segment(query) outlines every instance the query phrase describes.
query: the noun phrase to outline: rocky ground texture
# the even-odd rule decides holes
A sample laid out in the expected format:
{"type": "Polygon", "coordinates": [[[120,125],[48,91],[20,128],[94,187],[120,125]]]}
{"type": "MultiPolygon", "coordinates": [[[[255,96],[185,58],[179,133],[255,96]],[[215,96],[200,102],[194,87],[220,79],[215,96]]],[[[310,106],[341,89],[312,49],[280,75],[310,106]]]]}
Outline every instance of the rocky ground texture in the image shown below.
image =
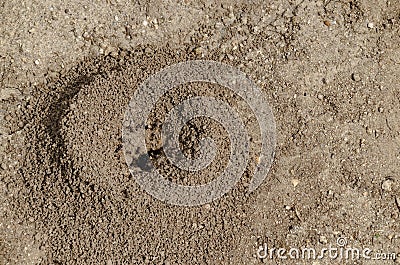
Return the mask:
{"type": "MultiPolygon", "coordinates": [[[[338,238],[346,238],[348,246],[400,253],[400,0],[237,1],[135,1],[10,1],[0,1],[0,173],[0,264],[259,264],[270,260],[257,258],[257,248],[267,242],[269,247],[284,248],[308,246],[320,249],[330,244],[335,245],[338,238]],[[151,74],[171,64],[192,59],[211,59],[237,67],[255,81],[265,94],[274,113],[277,126],[277,147],[275,161],[265,181],[255,192],[248,194],[244,183],[213,203],[197,207],[179,207],[165,204],[153,198],[140,188],[129,173],[121,147],[121,126],[124,110],[137,85],[151,74]]],[[[399,264],[400,256],[396,260],[378,261],[357,261],[361,264],[399,264]]],[[[275,264],[311,264],[306,260],[274,260],[275,264]]],[[[222,159],[212,167],[218,169],[227,163],[222,159]]],[[[199,133],[222,132],[215,123],[212,130],[199,133]]],[[[319,260],[313,264],[332,264],[331,260],[319,260]]],[[[191,89],[212,89],[194,85],[191,89]]],[[[234,96],[225,95],[228,101],[234,101],[234,96]]],[[[195,125],[184,130],[197,130],[195,125]]],[[[341,265],[348,261],[333,261],[341,265]]]]}

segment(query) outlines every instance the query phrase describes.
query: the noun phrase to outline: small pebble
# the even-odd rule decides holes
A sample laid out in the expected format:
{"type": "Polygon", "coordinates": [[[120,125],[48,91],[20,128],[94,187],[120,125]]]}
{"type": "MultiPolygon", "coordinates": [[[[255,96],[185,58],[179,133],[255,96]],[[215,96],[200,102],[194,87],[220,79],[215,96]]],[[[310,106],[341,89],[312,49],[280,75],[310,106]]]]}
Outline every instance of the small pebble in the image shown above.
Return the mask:
{"type": "Polygon", "coordinates": [[[142,22],[143,26],[147,26],[148,25],[148,21],[146,20],[145,20],[142,22]]]}
{"type": "Polygon", "coordinates": [[[37,66],[38,64],[39,66],[40,62],[39,60],[35,60],[34,62],[37,66]]]}
{"type": "Polygon", "coordinates": [[[321,235],[319,241],[321,242],[319,243],[325,244],[329,243],[328,242],[327,238],[325,236],[321,235]]]}
{"type": "Polygon", "coordinates": [[[292,179],[292,181],[291,181],[293,186],[295,187],[301,182],[297,179],[292,179]]]}
{"type": "Polygon", "coordinates": [[[369,22],[367,26],[369,26],[367,27],[371,29],[374,28],[374,23],[370,22],[370,24],[369,22]]]}
{"type": "Polygon", "coordinates": [[[352,80],[357,82],[361,81],[361,78],[359,74],[355,73],[353,73],[352,76],[352,80]]]}
{"type": "Polygon", "coordinates": [[[198,55],[202,55],[204,53],[204,49],[202,47],[199,47],[195,48],[195,53],[198,55]]]}
{"type": "Polygon", "coordinates": [[[392,180],[388,179],[389,180],[385,180],[382,184],[382,189],[386,191],[391,191],[392,189],[392,180]]]}
{"type": "Polygon", "coordinates": [[[322,94],[318,94],[318,99],[322,100],[324,97],[322,94]]]}
{"type": "Polygon", "coordinates": [[[88,32],[84,32],[82,35],[82,36],[85,40],[89,40],[90,38],[90,34],[88,32]]]}

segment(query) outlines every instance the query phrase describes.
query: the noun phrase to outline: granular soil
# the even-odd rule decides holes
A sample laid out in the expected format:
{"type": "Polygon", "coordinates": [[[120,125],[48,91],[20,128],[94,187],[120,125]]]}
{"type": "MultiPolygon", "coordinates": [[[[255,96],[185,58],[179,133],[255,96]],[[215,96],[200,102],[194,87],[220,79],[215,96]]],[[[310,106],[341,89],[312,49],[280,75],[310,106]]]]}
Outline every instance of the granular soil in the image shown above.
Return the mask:
{"type": "MultiPolygon", "coordinates": [[[[259,264],[270,260],[257,258],[257,249],[267,243],[270,248],[311,247],[320,248],[337,244],[337,238],[345,238],[349,246],[400,253],[400,69],[400,1],[275,1],[268,3],[221,3],[201,2],[137,4],[110,3],[97,9],[84,1],[73,8],[61,3],[2,3],[1,42],[1,69],[0,229],[0,264],[259,264]],[[277,148],[274,163],[264,183],[254,193],[247,193],[247,185],[259,152],[259,134],[253,117],[239,97],[216,85],[196,83],[181,86],[162,98],[149,119],[148,144],[153,160],[174,182],[187,185],[210,182],[225,165],[229,143],[223,127],[208,119],[195,119],[185,126],[180,136],[182,150],[190,157],[196,157],[198,138],[211,135],[219,148],[216,160],[200,174],[182,174],[168,165],[159,147],[159,121],[175,103],[197,93],[219,97],[240,110],[242,117],[247,118],[246,127],[252,136],[250,159],[246,172],[234,189],[213,203],[194,207],[173,206],[157,200],[144,191],[129,172],[122,150],[121,126],[125,109],[137,86],[148,77],[168,65],[195,59],[205,59],[223,62],[241,70],[260,87],[273,111],[277,127],[277,148]],[[20,18],[13,20],[11,15],[19,5],[20,18]],[[131,11],[138,16],[125,15],[131,11]]],[[[383,261],[358,261],[362,264],[398,264],[398,259],[383,261]]],[[[288,260],[283,262],[275,257],[274,263],[295,264],[310,261],[288,260]]],[[[333,263],[330,259],[318,261],[320,265],[333,263]]]]}

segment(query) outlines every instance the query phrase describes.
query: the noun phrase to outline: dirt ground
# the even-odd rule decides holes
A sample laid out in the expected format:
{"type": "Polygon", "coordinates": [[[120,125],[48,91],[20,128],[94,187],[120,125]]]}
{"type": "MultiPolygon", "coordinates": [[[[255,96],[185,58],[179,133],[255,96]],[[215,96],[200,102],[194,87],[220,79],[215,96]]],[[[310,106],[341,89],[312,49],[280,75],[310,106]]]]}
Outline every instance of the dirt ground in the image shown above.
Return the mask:
{"type": "MultiPolygon", "coordinates": [[[[21,1],[0,1],[0,136],[0,264],[327,264],[400,264],[400,0],[245,1],[241,2],[181,1],[21,1]],[[136,183],[125,162],[121,134],[124,111],[138,85],[151,75],[169,65],[195,59],[214,60],[239,68],[261,88],[275,116],[277,140],[275,159],[268,175],[260,187],[252,193],[246,193],[246,179],[254,169],[255,161],[251,160],[241,182],[230,192],[209,204],[191,207],[173,206],[153,198],[136,183]],[[338,239],[344,239],[346,247],[369,248],[375,253],[397,253],[397,259],[379,260],[300,259],[260,258],[257,253],[266,243],[269,249],[338,246],[338,239]]],[[[200,176],[175,176],[174,181],[186,184],[208,181],[227,164],[227,143],[223,142],[225,131],[217,124],[200,119],[186,127],[182,137],[183,145],[192,151],[190,132],[208,127],[195,136],[214,133],[221,151],[209,171],[200,176]]],[[[199,90],[209,94],[225,89],[203,84],[180,87],[175,92],[179,98],[199,90]]],[[[229,102],[238,99],[233,95],[221,92],[229,102]]],[[[165,115],[162,108],[153,115],[165,115]]]]}

